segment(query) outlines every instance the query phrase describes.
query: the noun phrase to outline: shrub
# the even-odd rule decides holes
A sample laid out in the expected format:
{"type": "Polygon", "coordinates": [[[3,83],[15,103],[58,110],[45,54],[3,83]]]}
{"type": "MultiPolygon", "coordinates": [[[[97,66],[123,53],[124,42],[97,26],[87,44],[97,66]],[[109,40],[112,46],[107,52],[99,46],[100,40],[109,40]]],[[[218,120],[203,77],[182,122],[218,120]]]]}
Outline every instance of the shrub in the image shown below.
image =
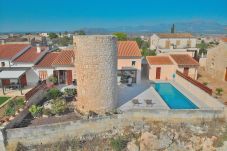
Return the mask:
{"type": "Polygon", "coordinates": [[[10,116],[15,115],[15,108],[13,107],[8,107],[5,112],[5,114],[6,116],[10,116]]]}
{"type": "Polygon", "coordinates": [[[67,105],[66,107],[66,102],[63,100],[58,98],[58,99],[52,101],[51,104],[52,102],[51,109],[51,113],[56,114],[60,114],[65,112],[67,105]]]}
{"type": "Polygon", "coordinates": [[[76,89],[72,88],[67,88],[64,90],[65,94],[65,95],[70,96],[75,96],[76,94],[76,89]]]}
{"type": "Polygon", "coordinates": [[[113,139],[111,141],[111,145],[113,149],[113,150],[117,151],[121,151],[125,148],[126,148],[128,141],[125,139],[121,137],[117,137],[119,138],[113,139]]]}
{"type": "Polygon", "coordinates": [[[50,76],[48,79],[48,81],[52,82],[54,84],[58,83],[57,82],[57,78],[53,76],[50,76]]]}
{"type": "Polygon", "coordinates": [[[62,96],[62,92],[59,90],[55,88],[50,89],[47,93],[47,98],[50,99],[55,99],[61,96],[62,96]]]}
{"type": "Polygon", "coordinates": [[[208,85],[208,82],[206,82],[202,83],[206,86],[208,85]]]}
{"type": "Polygon", "coordinates": [[[221,88],[217,88],[216,91],[216,95],[221,96],[223,91],[223,89],[221,88]]]}
{"type": "Polygon", "coordinates": [[[17,108],[22,108],[25,104],[25,103],[23,98],[18,98],[20,99],[15,100],[15,105],[16,103],[17,108]]]}
{"type": "Polygon", "coordinates": [[[34,105],[32,105],[29,109],[29,111],[32,115],[34,117],[39,117],[42,113],[42,111],[43,107],[34,105]]]}
{"type": "Polygon", "coordinates": [[[42,115],[48,115],[48,116],[52,115],[51,110],[52,109],[46,108],[48,109],[43,109],[42,113],[44,114],[42,115]]]}

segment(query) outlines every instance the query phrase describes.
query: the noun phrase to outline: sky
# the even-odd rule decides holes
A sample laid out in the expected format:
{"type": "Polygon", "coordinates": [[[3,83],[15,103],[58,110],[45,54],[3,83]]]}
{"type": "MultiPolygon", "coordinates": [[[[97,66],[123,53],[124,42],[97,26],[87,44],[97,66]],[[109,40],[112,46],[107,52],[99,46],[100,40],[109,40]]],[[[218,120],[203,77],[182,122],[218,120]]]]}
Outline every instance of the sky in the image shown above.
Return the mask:
{"type": "Polygon", "coordinates": [[[164,23],[185,22],[195,20],[205,20],[214,21],[227,26],[227,0],[0,0],[0,32],[22,32],[45,31],[73,31],[82,28],[105,28],[123,26],[129,26],[150,25],[164,23]]]}

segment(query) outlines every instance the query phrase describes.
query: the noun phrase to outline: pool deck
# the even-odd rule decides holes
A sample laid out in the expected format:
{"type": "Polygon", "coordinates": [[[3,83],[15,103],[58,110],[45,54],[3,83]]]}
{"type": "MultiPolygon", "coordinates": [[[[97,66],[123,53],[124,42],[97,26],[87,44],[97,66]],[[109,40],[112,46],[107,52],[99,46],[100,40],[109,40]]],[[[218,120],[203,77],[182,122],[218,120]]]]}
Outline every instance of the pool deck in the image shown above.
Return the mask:
{"type": "MultiPolygon", "coordinates": [[[[135,84],[131,87],[129,87],[125,85],[119,85],[118,90],[118,105],[119,109],[123,111],[135,110],[152,109],[150,110],[156,109],[171,110],[165,102],[156,91],[154,87],[154,83],[150,81],[143,81],[139,84],[135,84]],[[144,100],[152,100],[152,105],[146,103],[144,100]],[[134,104],[132,100],[137,99],[139,102],[139,104],[134,104]]],[[[194,109],[195,110],[217,110],[222,109],[223,105],[217,100],[215,99],[213,103],[214,105],[211,107],[206,104],[206,100],[202,100],[193,95],[193,94],[184,88],[179,84],[173,81],[157,81],[160,82],[168,82],[170,83],[178,90],[189,99],[197,106],[200,108],[198,109],[194,109]]],[[[189,110],[193,110],[193,109],[189,109],[189,110]]],[[[183,110],[185,109],[180,109],[183,110]]]]}

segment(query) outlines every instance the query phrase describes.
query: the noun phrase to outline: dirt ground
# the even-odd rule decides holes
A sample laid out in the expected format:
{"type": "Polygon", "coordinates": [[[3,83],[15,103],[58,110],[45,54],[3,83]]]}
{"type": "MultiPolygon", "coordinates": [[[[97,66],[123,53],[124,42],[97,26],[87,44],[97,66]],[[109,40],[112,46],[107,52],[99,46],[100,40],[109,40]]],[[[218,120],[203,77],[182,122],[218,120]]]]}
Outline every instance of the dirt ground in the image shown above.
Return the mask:
{"type": "Polygon", "coordinates": [[[224,82],[220,80],[218,80],[211,78],[211,76],[207,74],[205,70],[201,68],[200,67],[198,74],[199,74],[198,77],[198,81],[202,83],[207,82],[208,84],[207,86],[213,90],[213,95],[215,95],[215,92],[216,88],[222,88],[223,90],[222,96],[217,99],[221,100],[223,102],[227,102],[227,82],[224,82]]]}

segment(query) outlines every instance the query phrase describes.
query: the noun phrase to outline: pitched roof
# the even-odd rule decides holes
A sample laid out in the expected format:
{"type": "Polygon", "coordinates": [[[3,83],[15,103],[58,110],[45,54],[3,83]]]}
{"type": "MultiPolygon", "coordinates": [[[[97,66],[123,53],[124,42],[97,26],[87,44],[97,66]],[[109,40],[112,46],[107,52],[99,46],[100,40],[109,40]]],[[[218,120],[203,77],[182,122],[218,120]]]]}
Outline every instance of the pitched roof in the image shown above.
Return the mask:
{"type": "Polygon", "coordinates": [[[221,40],[224,42],[227,42],[227,37],[223,37],[221,40]]]}
{"type": "Polygon", "coordinates": [[[194,65],[199,66],[199,63],[190,56],[186,54],[172,54],[170,55],[173,60],[179,65],[194,65]]]}
{"type": "Polygon", "coordinates": [[[157,36],[159,36],[161,38],[193,38],[192,34],[188,33],[165,33],[161,34],[157,34],[157,36]]]}
{"type": "Polygon", "coordinates": [[[0,45],[0,59],[11,59],[13,57],[23,49],[29,46],[28,44],[3,44],[5,45],[0,45]]]}
{"type": "Polygon", "coordinates": [[[117,45],[118,49],[118,57],[141,57],[141,53],[137,43],[135,42],[137,41],[118,41],[117,45]]]}
{"type": "Polygon", "coordinates": [[[74,64],[72,61],[75,57],[73,50],[63,50],[65,51],[57,52],[51,52],[46,54],[41,60],[37,65],[36,63],[36,67],[52,67],[60,65],[61,66],[70,66],[74,64]]]}
{"type": "MultiPolygon", "coordinates": [[[[17,62],[33,62],[41,55],[41,51],[40,53],[37,53],[37,47],[32,47],[30,48],[25,52],[13,61],[17,62]]],[[[42,51],[46,49],[46,47],[42,47],[41,49],[42,51]]]]}
{"type": "Polygon", "coordinates": [[[146,58],[149,64],[152,65],[172,65],[173,63],[169,57],[170,56],[147,56],[146,58]]]}

